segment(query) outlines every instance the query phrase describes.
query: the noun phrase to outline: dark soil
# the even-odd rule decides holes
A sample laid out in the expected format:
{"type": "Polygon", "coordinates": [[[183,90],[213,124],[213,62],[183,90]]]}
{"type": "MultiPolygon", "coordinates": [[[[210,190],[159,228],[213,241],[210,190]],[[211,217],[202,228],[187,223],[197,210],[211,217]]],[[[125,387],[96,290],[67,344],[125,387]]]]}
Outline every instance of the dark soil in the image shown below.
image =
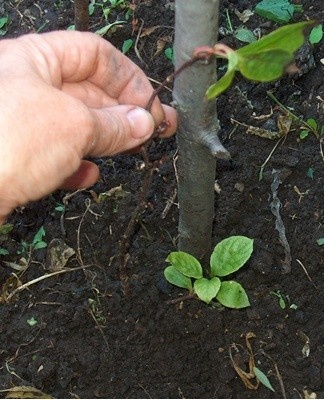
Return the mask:
{"type": "MultiPolygon", "coordinates": [[[[57,192],[47,198],[18,210],[9,219],[15,228],[0,244],[10,255],[1,256],[0,274],[1,294],[0,321],[0,389],[28,385],[59,398],[283,398],[304,398],[306,390],[324,398],[324,282],[324,247],[316,242],[324,236],[324,161],[319,139],[312,134],[301,141],[298,130],[292,130],[280,143],[264,168],[263,179],[259,180],[260,168],[274,148],[276,141],[247,134],[245,126],[232,124],[231,118],[244,124],[275,130],[278,116],[283,114],[266,92],[270,89],[278,100],[298,116],[316,119],[319,125],[324,125],[324,66],[320,61],[324,56],[324,40],[298,61],[303,73],[269,84],[250,83],[238,77],[230,90],[220,97],[218,104],[222,140],[233,157],[233,162],[218,161],[217,182],[222,191],[216,195],[214,243],[232,235],[247,235],[255,240],[254,253],[244,269],[235,274],[235,279],[246,287],[252,307],[240,310],[224,310],[192,299],[169,305],[168,301],[186,293],[166,283],[163,277],[166,255],[176,249],[178,211],[176,198],[167,213],[163,213],[176,188],[174,165],[176,143],[175,138],[155,143],[151,158],[160,161],[147,201],[147,206],[132,242],[128,267],[131,294],[126,298],[122,295],[118,269],[118,243],[134,208],[143,175],[140,156],[124,156],[98,160],[101,170],[101,180],[93,188],[65,197],[66,193],[57,192]],[[229,350],[244,369],[248,370],[245,336],[250,331],[256,336],[250,341],[258,368],[266,374],[275,389],[274,393],[261,385],[256,391],[247,389],[233,368],[229,350]],[[53,262],[49,253],[59,244],[52,239],[61,239],[76,252],[64,268],[86,267],[41,280],[22,291],[8,302],[5,298],[16,287],[53,271],[53,262]],[[283,249],[271,210],[273,169],[279,171],[282,180],[278,193],[282,206],[280,210],[292,256],[291,273],[282,274],[283,249]],[[31,244],[35,234],[43,225],[48,249],[35,250],[30,254],[17,254],[23,240],[31,244]],[[120,185],[126,193],[125,197],[113,195],[97,205],[93,197],[120,185]],[[13,269],[5,261],[19,264],[24,256],[29,262],[29,268],[23,273],[13,269]],[[280,307],[278,298],[272,292],[282,293],[286,308],[280,307]],[[66,214],[54,209],[66,199],[66,214]],[[270,114],[263,120],[254,118],[270,114]]],[[[161,82],[171,71],[172,66],[163,53],[155,54],[159,43],[172,44],[174,17],[173,2],[161,1],[137,1],[135,16],[144,29],[160,26],[141,38],[138,47],[141,56],[147,65],[143,65],[132,49],[128,55],[144,69],[149,77],[161,82]]],[[[0,15],[8,15],[11,20],[6,39],[30,31],[65,29],[73,23],[73,4],[69,0],[5,2],[0,5],[0,15]]],[[[221,27],[226,25],[224,11],[227,6],[234,26],[241,24],[233,11],[254,7],[257,1],[222,1],[221,27]]],[[[295,14],[294,21],[310,18],[324,19],[323,1],[303,0],[304,14],[295,14]]],[[[132,37],[135,41],[138,30],[132,32],[132,19],[107,38],[120,48],[124,40],[132,37]]],[[[277,26],[254,14],[246,24],[250,29],[260,27],[265,34],[277,26]]],[[[92,32],[105,24],[98,8],[90,20],[92,32]]],[[[123,10],[115,10],[109,17],[110,22],[123,17],[123,10]]],[[[166,91],[162,96],[163,102],[171,101],[171,95],[166,91]]],[[[235,47],[243,44],[220,36],[235,47]]]]}

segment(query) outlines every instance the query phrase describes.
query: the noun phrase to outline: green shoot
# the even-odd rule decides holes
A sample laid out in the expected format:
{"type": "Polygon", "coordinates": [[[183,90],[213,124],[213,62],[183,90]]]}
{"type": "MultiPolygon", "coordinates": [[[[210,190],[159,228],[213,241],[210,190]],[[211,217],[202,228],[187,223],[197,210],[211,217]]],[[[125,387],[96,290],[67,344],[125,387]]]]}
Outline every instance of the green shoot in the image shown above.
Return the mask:
{"type": "Polygon", "coordinates": [[[32,317],[26,320],[27,324],[31,327],[35,326],[38,322],[34,317],[32,317]]]}
{"type": "Polygon", "coordinates": [[[106,35],[109,31],[113,31],[116,30],[117,27],[121,25],[126,24],[126,21],[119,20],[112,23],[106,25],[96,31],[95,33],[101,36],[102,36],[106,35]]]}
{"type": "Polygon", "coordinates": [[[309,37],[309,41],[311,44],[315,44],[319,43],[322,39],[324,34],[323,31],[323,26],[324,25],[320,24],[316,26],[311,30],[309,37]]]}
{"type": "Polygon", "coordinates": [[[295,115],[276,98],[271,91],[267,91],[268,96],[280,106],[292,119],[293,121],[298,123],[301,130],[300,131],[299,135],[300,139],[304,139],[308,137],[309,133],[313,133],[317,139],[318,138],[319,138],[324,130],[324,124],[321,128],[314,118],[309,118],[305,120],[302,120],[295,115]]]}
{"type": "Polygon", "coordinates": [[[225,27],[225,34],[229,34],[233,36],[240,41],[244,42],[251,43],[256,41],[256,38],[252,31],[248,29],[243,26],[241,26],[235,30],[234,30],[229,14],[228,9],[226,9],[225,12],[226,13],[227,29],[225,27]]]}
{"type": "Polygon", "coordinates": [[[7,29],[9,22],[9,18],[7,17],[1,17],[0,20],[0,37],[5,35],[7,33],[7,29]]]}
{"type": "Polygon", "coordinates": [[[166,48],[164,51],[164,55],[165,53],[166,58],[172,62],[173,62],[173,49],[170,47],[166,48]]]}
{"type": "Polygon", "coordinates": [[[278,298],[279,305],[281,309],[285,309],[286,307],[286,302],[283,295],[281,294],[280,290],[275,291],[277,292],[271,291],[270,294],[273,295],[278,298]]]}
{"type": "Polygon", "coordinates": [[[324,237],[322,238],[317,239],[317,244],[320,246],[324,246],[324,237]]]}
{"type": "Polygon", "coordinates": [[[303,44],[305,39],[304,30],[315,25],[314,21],[305,21],[284,26],[265,36],[256,42],[248,44],[236,51],[220,43],[215,45],[214,48],[208,48],[208,51],[217,57],[226,58],[228,61],[228,66],[226,74],[219,80],[208,88],[206,94],[207,99],[212,99],[218,96],[230,86],[237,70],[246,78],[250,80],[262,82],[267,82],[275,80],[281,77],[284,73],[289,64],[293,62],[295,51],[303,44]]]}
{"type": "Polygon", "coordinates": [[[164,274],[167,281],[176,286],[183,288],[188,289],[190,293],[194,294],[208,305],[214,298],[222,305],[229,308],[244,308],[250,305],[248,297],[242,286],[237,281],[223,281],[219,279],[231,274],[241,268],[251,256],[253,249],[253,240],[243,236],[232,236],[222,241],[216,245],[210,259],[210,279],[203,277],[203,272],[201,264],[196,258],[189,254],[184,252],[174,252],[170,253],[166,260],[170,265],[164,269],[164,274]]]}
{"type": "Polygon", "coordinates": [[[3,255],[1,256],[5,255],[8,255],[9,253],[9,251],[2,247],[0,247],[0,256],[3,255]]]}
{"type": "Polygon", "coordinates": [[[266,387],[270,390],[274,392],[276,392],[275,391],[266,375],[259,369],[258,368],[254,366],[253,369],[253,371],[257,380],[266,387]]]}
{"type": "Polygon", "coordinates": [[[34,237],[32,242],[30,243],[23,241],[21,243],[21,249],[18,253],[18,254],[25,253],[30,253],[34,250],[42,249],[48,246],[47,245],[47,244],[43,239],[45,235],[45,231],[43,225],[37,232],[34,237]]]}
{"type": "Polygon", "coordinates": [[[131,39],[127,39],[123,42],[122,49],[123,54],[124,54],[128,53],[131,48],[132,48],[133,44],[133,40],[131,39]]]}
{"type": "Polygon", "coordinates": [[[64,211],[65,213],[66,207],[65,205],[60,203],[55,203],[57,204],[54,209],[55,211],[63,213],[64,211]]]}

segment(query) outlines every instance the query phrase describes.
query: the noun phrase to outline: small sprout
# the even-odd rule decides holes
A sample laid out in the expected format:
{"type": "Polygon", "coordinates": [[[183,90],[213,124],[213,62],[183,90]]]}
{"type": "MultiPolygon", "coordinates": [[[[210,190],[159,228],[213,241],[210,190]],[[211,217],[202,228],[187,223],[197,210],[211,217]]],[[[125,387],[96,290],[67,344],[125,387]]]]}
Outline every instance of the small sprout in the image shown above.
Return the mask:
{"type": "Polygon", "coordinates": [[[301,140],[303,140],[308,137],[309,133],[309,131],[307,130],[302,130],[301,132],[300,130],[299,136],[301,140]]]}
{"type": "Polygon", "coordinates": [[[30,317],[32,318],[27,319],[27,324],[31,327],[35,326],[38,322],[34,317],[30,317]]]}
{"type": "Polygon", "coordinates": [[[0,20],[0,37],[5,35],[7,32],[7,27],[9,23],[9,18],[7,17],[1,17],[0,20]]]}
{"type": "Polygon", "coordinates": [[[314,169],[310,167],[309,167],[307,171],[307,177],[312,178],[310,179],[314,179],[314,169]]]}
{"type": "Polygon", "coordinates": [[[323,246],[324,244],[324,237],[317,239],[317,243],[319,246],[323,246]]]}
{"type": "Polygon", "coordinates": [[[12,224],[6,223],[8,224],[1,225],[0,228],[0,235],[6,235],[13,230],[13,224],[12,224]]]}
{"type": "Polygon", "coordinates": [[[257,40],[255,36],[252,31],[246,28],[242,27],[240,27],[235,31],[234,36],[237,39],[243,42],[250,43],[254,42],[257,40]]]}
{"type": "Polygon", "coordinates": [[[258,381],[270,390],[274,392],[276,392],[275,391],[270,382],[268,378],[261,370],[254,366],[253,369],[254,374],[258,381]]]}
{"type": "Polygon", "coordinates": [[[29,253],[35,250],[41,249],[47,247],[47,243],[43,240],[44,235],[45,237],[45,231],[43,225],[37,232],[34,237],[32,243],[27,243],[29,242],[23,241],[21,243],[21,249],[18,253],[18,254],[25,253],[29,253]]]}
{"type": "Polygon", "coordinates": [[[54,207],[55,211],[63,213],[66,209],[66,206],[64,204],[58,203],[57,204],[55,208],[54,207]]]}
{"type": "Polygon", "coordinates": [[[1,256],[5,255],[8,255],[9,253],[9,251],[4,248],[0,247],[0,256],[3,255],[1,256]]]}
{"type": "Polygon", "coordinates": [[[315,44],[319,43],[322,39],[324,34],[323,31],[323,26],[324,25],[320,24],[316,26],[311,30],[309,37],[309,41],[311,44],[315,44]]]}
{"type": "Polygon", "coordinates": [[[112,23],[106,25],[96,31],[95,33],[101,36],[107,35],[106,34],[110,31],[114,31],[119,26],[126,23],[126,21],[119,20],[112,23]]]}
{"type": "Polygon", "coordinates": [[[43,226],[42,226],[35,235],[31,245],[34,250],[41,249],[47,247],[47,243],[43,241],[43,237],[45,236],[45,231],[43,226]]]}
{"type": "Polygon", "coordinates": [[[309,133],[313,133],[318,139],[319,135],[319,126],[317,122],[314,118],[309,118],[305,121],[303,121],[302,120],[300,129],[301,129],[299,136],[300,136],[300,139],[303,139],[307,137],[309,133]]]}
{"type": "Polygon", "coordinates": [[[170,47],[166,48],[164,51],[164,55],[165,53],[166,58],[172,62],[173,60],[173,49],[170,47]]]}
{"type": "Polygon", "coordinates": [[[125,54],[132,48],[133,44],[133,40],[132,39],[128,39],[124,41],[122,46],[122,50],[123,54],[125,54]]]}
{"type": "Polygon", "coordinates": [[[280,291],[281,290],[279,290],[275,292],[273,291],[272,291],[269,293],[275,296],[279,299],[279,305],[281,309],[285,309],[286,307],[286,303],[283,296],[280,291]]]}
{"type": "Polygon", "coordinates": [[[182,288],[188,289],[190,293],[195,293],[199,299],[208,304],[215,298],[223,306],[236,309],[246,307],[250,305],[248,297],[245,291],[241,285],[234,281],[223,281],[219,278],[229,275],[242,267],[251,256],[253,249],[253,240],[243,236],[232,236],[222,241],[215,247],[210,259],[210,279],[203,277],[203,272],[201,264],[196,258],[189,254],[184,252],[174,252],[170,253],[166,260],[170,265],[164,269],[164,275],[168,282],[182,288]]]}

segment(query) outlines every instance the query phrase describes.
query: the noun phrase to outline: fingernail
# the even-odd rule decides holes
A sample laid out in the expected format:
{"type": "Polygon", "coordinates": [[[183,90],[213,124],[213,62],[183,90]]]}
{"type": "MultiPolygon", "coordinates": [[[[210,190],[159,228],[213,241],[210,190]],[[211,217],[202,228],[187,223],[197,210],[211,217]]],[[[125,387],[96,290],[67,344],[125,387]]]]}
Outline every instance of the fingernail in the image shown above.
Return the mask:
{"type": "Polygon", "coordinates": [[[134,108],[127,113],[127,118],[131,126],[133,139],[139,139],[150,136],[154,130],[154,122],[153,118],[149,112],[141,108],[134,108]]]}

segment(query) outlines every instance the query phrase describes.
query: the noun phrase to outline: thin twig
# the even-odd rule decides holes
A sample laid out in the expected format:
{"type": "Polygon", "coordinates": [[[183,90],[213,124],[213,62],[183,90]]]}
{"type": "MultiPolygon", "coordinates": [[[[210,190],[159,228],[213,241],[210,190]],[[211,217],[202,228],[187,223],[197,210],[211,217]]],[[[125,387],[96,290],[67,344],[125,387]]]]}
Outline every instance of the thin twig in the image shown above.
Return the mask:
{"type": "Polygon", "coordinates": [[[5,302],[9,302],[11,299],[13,297],[18,293],[34,284],[57,275],[64,273],[76,271],[85,268],[87,268],[94,265],[88,265],[86,266],[82,265],[84,266],[73,268],[69,268],[57,271],[47,274],[43,275],[28,282],[18,287],[9,294],[5,302]]]}
{"type": "Polygon", "coordinates": [[[144,24],[144,20],[142,18],[141,20],[141,24],[139,28],[137,36],[135,42],[134,49],[135,53],[140,61],[146,68],[148,67],[146,62],[143,59],[140,54],[138,47],[138,45],[140,37],[144,24]]]}
{"type": "Polygon", "coordinates": [[[268,156],[262,165],[261,164],[259,175],[259,180],[261,181],[263,178],[263,172],[266,165],[269,161],[277,148],[281,142],[285,139],[285,135],[278,140],[268,156]]]}
{"type": "Polygon", "coordinates": [[[98,322],[92,310],[91,309],[89,310],[90,314],[94,320],[96,325],[100,332],[106,345],[108,352],[110,349],[110,348],[106,337],[102,328],[98,322]]]}
{"type": "Polygon", "coordinates": [[[273,358],[268,355],[264,350],[261,350],[262,354],[266,356],[273,364],[276,372],[277,378],[278,379],[282,394],[282,397],[287,400],[286,393],[282,377],[279,370],[277,363],[273,360],[273,358]]]}
{"type": "Polygon", "coordinates": [[[308,273],[305,267],[302,262],[298,259],[296,259],[296,260],[303,269],[306,275],[309,280],[313,285],[316,290],[318,290],[317,286],[316,286],[311,278],[308,273]]]}
{"type": "Polygon", "coordinates": [[[198,297],[193,293],[188,293],[190,294],[180,296],[180,297],[166,301],[166,304],[175,304],[184,301],[192,299],[196,299],[198,297]]]}

